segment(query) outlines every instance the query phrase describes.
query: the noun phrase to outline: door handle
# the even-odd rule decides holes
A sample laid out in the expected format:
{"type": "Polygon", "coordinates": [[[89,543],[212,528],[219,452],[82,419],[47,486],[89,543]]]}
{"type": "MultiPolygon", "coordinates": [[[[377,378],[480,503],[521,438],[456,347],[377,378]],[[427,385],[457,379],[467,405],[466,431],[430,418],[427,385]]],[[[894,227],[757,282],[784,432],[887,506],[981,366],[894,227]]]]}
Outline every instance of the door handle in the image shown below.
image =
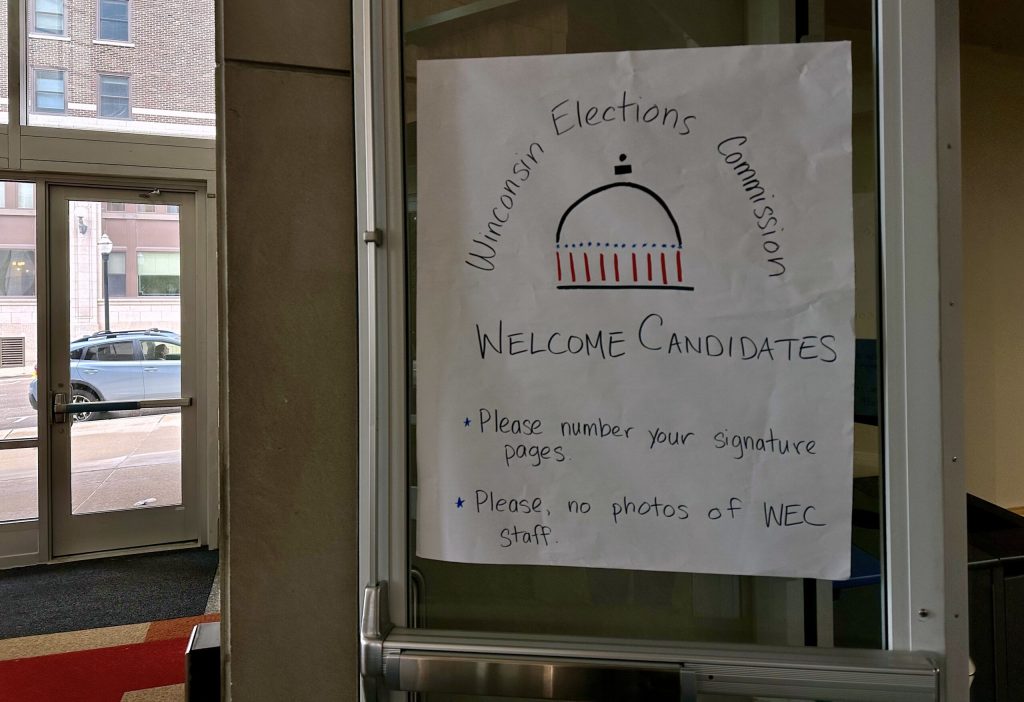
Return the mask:
{"type": "Polygon", "coordinates": [[[81,372],[85,375],[94,375],[99,372],[98,369],[83,369],[81,372]]]}
{"type": "Polygon", "coordinates": [[[66,415],[84,412],[101,412],[180,407],[188,407],[192,405],[192,398],[184,398],[157,400],[141,400],[68,403],[66,395],[62,393],[54,394],[53,407],[54,423],[64,423],[66,415]]]}
{"type": "Polygon", "coordinates": [[[158,372],[160,368],[154,367],[145,367],[143,372],[151,373],[158,372]]]}
{"type": "Polygon", "coordinates": [[[553,700],[677,700],[695,702],[698,694],[711,696],[732,695],[776,699],[807,699],[850,702],[938,702],[941,668],[934,657],[926,652],[763,646],[743,647],[706,643],[473,632],[454,632],[394,627],[390,620],[386,582],[365,588],[360,627],[360,673],[368,701],[384,699],[386,691],[459,693],[480,696],[506,696],[553,700]]]}
{"type": "Polygon", "coordinates": [[[622,700],[678,700],[682,702],[696,702],[696,686],[683,684],[683,672],[693,675],[678,665],[619,661],[447,654],[427,652],[404,651],[385,655],[385,685],[390,689],[555,700],[617,701],[622,700]]]}

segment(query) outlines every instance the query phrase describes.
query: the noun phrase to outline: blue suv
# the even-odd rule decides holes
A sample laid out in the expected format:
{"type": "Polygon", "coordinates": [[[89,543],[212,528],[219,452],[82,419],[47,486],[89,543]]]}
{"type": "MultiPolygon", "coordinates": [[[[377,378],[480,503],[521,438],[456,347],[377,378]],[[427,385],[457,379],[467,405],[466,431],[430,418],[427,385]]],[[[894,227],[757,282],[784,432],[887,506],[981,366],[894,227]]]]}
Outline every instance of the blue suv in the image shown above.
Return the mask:
{"type": "MultiPolygon", "coordinates": [[[[181,396],[181,336],[173,331],[155,329],[101,332],[74,340],[70,345],[70,375],[72,386],[72,402],[173,399],[181,396]]],[[[34,377],[29,386],[29,401],[34,410],[38,406],[37,381],[34,377]]],[[[97,412],[84,412],[73,415],[76,421],[85,421],[96,418],[97,412]]]]}

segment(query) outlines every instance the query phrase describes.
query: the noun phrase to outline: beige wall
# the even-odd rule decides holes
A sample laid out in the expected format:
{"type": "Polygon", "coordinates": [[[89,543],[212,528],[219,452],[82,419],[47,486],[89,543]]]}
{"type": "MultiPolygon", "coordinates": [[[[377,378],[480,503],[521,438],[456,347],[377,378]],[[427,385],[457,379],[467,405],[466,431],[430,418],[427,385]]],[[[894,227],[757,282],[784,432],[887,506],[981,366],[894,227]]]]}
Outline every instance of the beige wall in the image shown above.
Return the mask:
{"type": "Polygon", "coordinates": [[[1020,216],[1024,195],[1024,58],[964,44],[961,56],[962,83],[964,300],[965,416],[968,492],[1006,507],[1024,506],[1024,272],[1024,219],[1020,216]]]}
{"type": "Polygon", "coordinates": [[[230,698],[240,702],[357,699],[357,400],[356,249],[349,4],[332,0],[291,0],[285,12],[278,0],[220,0],[218,61],[220,74],[220,234],[221,306],[226,324],[221,357],[224,432],[222,506],[224,585],[222,640],[230,698]]]}

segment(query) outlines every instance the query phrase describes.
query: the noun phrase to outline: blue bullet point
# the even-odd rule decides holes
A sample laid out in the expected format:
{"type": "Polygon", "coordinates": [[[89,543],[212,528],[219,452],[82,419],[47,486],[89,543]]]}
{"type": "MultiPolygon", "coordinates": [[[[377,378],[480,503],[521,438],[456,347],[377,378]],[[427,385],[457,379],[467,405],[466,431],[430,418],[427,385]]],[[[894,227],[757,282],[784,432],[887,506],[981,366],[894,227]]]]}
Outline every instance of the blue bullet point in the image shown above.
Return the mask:
{"type": "Polygon", "coordinates": [[[469,427],[471,423],[471,419],[467,417],[464,420],[464,427],[469,427]]]}
{"type": "Polygon", "coordinates": [[[457,509],[461,509],[463,507],[464,503],[464,502],[463,498],[459,497],[457,500],[456,505],[457,509]]]}

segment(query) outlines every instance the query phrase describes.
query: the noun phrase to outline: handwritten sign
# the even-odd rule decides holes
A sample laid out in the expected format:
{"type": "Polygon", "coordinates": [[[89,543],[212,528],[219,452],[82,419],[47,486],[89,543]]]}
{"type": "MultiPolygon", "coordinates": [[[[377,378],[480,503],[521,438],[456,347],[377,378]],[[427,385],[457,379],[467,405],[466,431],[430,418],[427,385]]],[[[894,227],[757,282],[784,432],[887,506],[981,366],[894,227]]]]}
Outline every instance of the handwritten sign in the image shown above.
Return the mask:
{"type": "Polygon", "coordinates": [[[418,210],[416,296],[418,555],[460,562],[556,565],[793,576],[841,579],[849,574],[854,355],[849,46],[843,43],[419,62],[418,71],[418,210]]]}

